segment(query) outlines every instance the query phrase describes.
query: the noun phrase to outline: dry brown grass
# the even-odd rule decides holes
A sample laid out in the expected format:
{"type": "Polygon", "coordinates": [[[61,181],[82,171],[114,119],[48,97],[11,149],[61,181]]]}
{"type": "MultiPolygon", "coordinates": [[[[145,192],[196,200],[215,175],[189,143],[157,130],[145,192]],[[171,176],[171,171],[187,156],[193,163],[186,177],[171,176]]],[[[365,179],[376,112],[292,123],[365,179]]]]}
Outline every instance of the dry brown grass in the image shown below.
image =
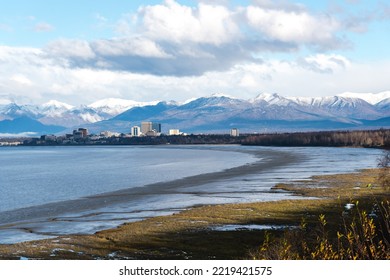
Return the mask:
{"type": "MultiPolygon", "coordinates": [[[[324,213],[327,221],[327,227],[336,228],[343,224],[343,213],[345,204],[351,202],[359,200],[361,212],[371,208],[373,201],[389,199],[389,192],[375,184],[379,170],[367,170],[357,173],[340,175],[318,176],[309,181],[299,182],[289,185],[279,185],[275,187],[274,191],[286,190],[306,197],[309,199],[239,204],[231,204],[199,207],[168,216],[151,218],[138,222],[125,224],[117,228],[99,232],[93,235],[79,235],[65,236],[49,240],[28,242],[12,245],[0,245],[0,258],[7,259],[17,258],[21,256],[40,259],[127,259],[246,259],[268,238],[264,231],[252,231],[248,230],[223,232],[211,230],[211,226],[218,225],[238,224],[245,225],[284,225],[299,226],[303,218],[310,229],[318,222],[318,216],[324,213]]],[[[283,238],[283,230],[274,230],[272,238],[283,238]]],[[[290,230],[288,234],[298,234],[290,230]]]]}
{"type": "Polygon", "coordinates": [[[390,259],[390,204],[388,200],[377,203],[372,211],[369,215],[365,210],[360,210],[357,201],[355,213],[349,213],[350,217],[343,217],[343,222],[341,228],[329,226],[325,215],[320,215],[316,227],[310,229],[307,223],[303,221],[299,229],[285,232],[282,237],[278,238],[273,237],[270,233],[267,233],[263,243],[259,248],[251,253],[251,257],[255,259],[312,260],[386,260],[390,259]]]}

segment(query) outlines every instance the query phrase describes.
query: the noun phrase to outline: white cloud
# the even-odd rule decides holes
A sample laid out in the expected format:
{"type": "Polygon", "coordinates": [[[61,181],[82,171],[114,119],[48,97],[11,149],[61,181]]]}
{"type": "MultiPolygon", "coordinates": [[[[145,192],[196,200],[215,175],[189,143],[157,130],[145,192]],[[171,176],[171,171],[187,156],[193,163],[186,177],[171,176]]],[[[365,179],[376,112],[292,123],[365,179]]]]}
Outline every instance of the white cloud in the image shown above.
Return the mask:
{"type": "Polygon", "coordinates": [[[333,46],[338,40],[336,36],[336,33],[340,27],[340,23],[335,19],[327,15],[313,15],[305,11],[295,11],[297,10],[288,11],[277,9],[271,9],[255,6],[250,6],[245,10],[249,25],[269,38],[279,40],[285,42],[289,42],[299,44],[312,44],[316,46],[333,46]]]}
{"type": "Polygon", "coordinates": [[[25,76],[20,74],[16,74],[11,77],[10,76],[10,80],[19,84],[23,86],[31,86],[33,84],[32,81],[25,76]]]}
{"type": "Polygon", "coordinates": [[[171,56],[164,52],[158,44],[152,41],[145,38],[136,38],[129,38],[110,40],[101,40],[93,42],[92,45],[93,48],[96,53],[105,56],[127,56],[131,55],[143,57],[151,57],[166,58],[171,56]]]}
{"type": "MultiPolygon", "coordinates": [[[[257,88],[262,91],[271,92],[277,92],[287,96],[327,96],[339,94],[345,91],[360,92],[380,92],[390,88],[390,83],[386,77],[386,68],[390,66],[390,60],[385,61],[368,63],[360,63],[345,61],[347,67],[333,65],[331,61],[329,62],[333,68],[331,74],[326,75],[322,72],[305,67],[298,63],[283,61],[273,60],[268,63],[266,67],[262,66],[257,70],[265,75],[267,72],[272,79],[258,79],[257,88]]],[[[320,58],[319,62],[324,66],[328,64],[328,59],[323,62],[320,58]]]]}
{"type": "Polygon", "coordinates": [[[351,62],[346,58],[340,55],[332,54],[329,55],[325,54],[315,54],[317,55],[312,55],[299,60],[299,64],[303,67],[316,72],[325,73],[332,73],[338,70],[343,69],[350,66],[351,62]]]}
{"type": "Polygon", "coordinates": [[[239,28],[235,22],[234,17],[234,13],[223,6],[200,3],[197,8],[181,5],[173,0],[166,0],[163,5],[147,6],[140,8],[138,15],[141,24],[140,29],[147,36],[154,39],[178,43],[192,42],[218,45],[230,42],[239,35],[239,28]]]}
{"type": "Polygon", "coordinates": [[[330,15],[312,13],[301,5],[289,4],[285,1],[256,0],[250,7],[234,7],[223,0],[201,1],[194,7],[182,5],[172,0],[168,0],[161,4],[145,6],[139,9],[135,14],[123,16],[116,27],[120,37],[90,41],[71,39],[61,39],[50,43],[42,49],[32,48],[16,48],[0,46],[0,92],[16,99],[26,96],[33,102],[39,103],[54,99],[73,104],[88,103],[107,97],[114,97],[144,101],[174,99],[179,101],[220,92],[243,98],[251,98],[261,91],[278,92],[284,95],[307,96],[319,96],[336,94],[346,91],[358,91],[377,92],[389,89],[388,72],[390,61],[375,62],[360,64],[336,53],[338,47],[343,47],[346,23],[330,15]],[[272,52],[289,53],[288,60],[264,59],[262,54],[272,52]],[[309,54],[302,58],[302,49],[309,54]],[[319,53],[310,54],[314,47],[319,53]]]}
{"type": "Polygon", "coordinates": [[[104,23],[108,21],[108,19],[99,13],[97,13],[96,12],[95,17],[99,22],[103,22],[104,23]]]}
{"type": "Polygon", "coordinates": [[[44,50],[50,55],[54,57],[71,58],[81,59],[86,60],[95,58],[95,54],[91,48],[88,42],[81,40],[59,39],[48,44],[44,50]]]}
{"type": "Polygon", "coordinates": [[[41,103],[54,99],[75,105],[82,103],[87,104],[108,97],[113,97],[143,101],[160,100],[172,100],[183,101],[190,98],[208,95],[217,92],[221,92],[241,98],[251,98],[263,91],[276,92],[288,96],[321,96],[337,94],[347,91],[364,92],[379,92],[390,88],[387,71],[390,67],[390,61],[386,61],[369,64],[360,64],[351,61],[337,54],[327,55],[320,54],[307,57],[305,61],[316,65],[320,70],[331,69],[332,73],[324,75],[322,71],[314,71],[309,67],[303,67],[301,63],[274,60],[266,61],[260,64],[255,62],[239,63],[225,71],[210,71],[198,76],[177,77],[173,76],[162,76],[86,68],[74,68],[59,64],[51,58],[44,55],[38,49],[29,49],[0,47],[0,60],[2,64],[0,71],[0,93],[4,96],[12,95],[17,102],[20,96],[26,96],[34,103],[41,103]]]}
{"type": "Polygon", "coordinates": [[[330,16],[311,14],[303,6],[287,4],[283,2],[257,1],[257,6],[241,7],[224,6],[224,1],[215,1],[211,4],[206,1],[201,1],[194,7],[183,5],[173,0],[165,0],[162,4],[143,6],[134,14],[124,14],[116,27],[121,36],[114,38],[89,42],[80,40],[58,40],[51,43],[45,48],[45,52],[59,63],[73,67],[104,69],[165,76],[184,76],[201,75],[211,71],[226,71],[238,64],[251,63],[258,63],[263,52],[289,52],[299,50],[302,46],[315,47],[321,50],[338,48],[342,40],[337,37],[339,22],[330,16]]]}
{"type": "Polygon", "coordinates": [[[47,23],[43,22],[39,23],[37,23],[34,28],[34,31],[37,32],[49,32],[54,30],[54,27],[51,25],[47,23]]]}

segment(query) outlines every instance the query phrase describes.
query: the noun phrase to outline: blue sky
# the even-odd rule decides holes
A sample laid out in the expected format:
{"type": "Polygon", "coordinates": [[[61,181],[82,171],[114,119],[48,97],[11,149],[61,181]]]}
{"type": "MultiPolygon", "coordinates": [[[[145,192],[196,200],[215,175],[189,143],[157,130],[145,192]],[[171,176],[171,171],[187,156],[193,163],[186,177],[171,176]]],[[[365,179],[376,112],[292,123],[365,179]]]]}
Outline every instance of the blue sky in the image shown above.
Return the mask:
{"type": "Polygon", "coordinates": [[[323,96],[339,94],[345,92],[378,92],[390,90],[390,82],[386,74],[390,66],[390,1],[343,0],[335,1],[248,0],[244,1],[229,0],[197,1],[164,0],[158,1],[119,0],[111,1],[96,0],[60,1],[4,1],[0,0],[0,98],[8,98],[16,101],[40,103],[54,99],[72,104],[91,103],[99,99],[113,97],[140,101],[163,100],[183,100],[215,93],[223,93],[248,100],[263,92],[276,92],[285,96],[323,96]]]}

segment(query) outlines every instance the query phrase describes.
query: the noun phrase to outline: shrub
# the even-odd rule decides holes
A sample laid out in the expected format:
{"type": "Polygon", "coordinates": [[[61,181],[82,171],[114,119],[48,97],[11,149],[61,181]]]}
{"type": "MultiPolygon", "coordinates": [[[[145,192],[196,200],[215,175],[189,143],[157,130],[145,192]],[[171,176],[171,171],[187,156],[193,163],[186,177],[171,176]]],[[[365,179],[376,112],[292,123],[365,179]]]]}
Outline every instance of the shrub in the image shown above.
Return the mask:
{"type": "Polygon", "coordinates": [[[389,189],[390,187],[390,150],[385,150],[387,151],[384,151],[382,156],[378,159],[378,166],[380,169],[378,181],[379,181],[380,185],[386,189],[389,189]]]}
{"type": "Polygon", "coordinates": [[[357,207],[353,216],[344,218],[340,230],[330,230],[325,215],[320,215],[317,225],[311,230],[304,221],[298,230],[286,231],[281,238],[275,238],[268,232],[261,247],[250,255],[255,259],[282,259],[341,260],[379,260],[390,259],[390,201],[385,201],[379,204],[375,204],[370,214],[361,210],[357,207]]]}

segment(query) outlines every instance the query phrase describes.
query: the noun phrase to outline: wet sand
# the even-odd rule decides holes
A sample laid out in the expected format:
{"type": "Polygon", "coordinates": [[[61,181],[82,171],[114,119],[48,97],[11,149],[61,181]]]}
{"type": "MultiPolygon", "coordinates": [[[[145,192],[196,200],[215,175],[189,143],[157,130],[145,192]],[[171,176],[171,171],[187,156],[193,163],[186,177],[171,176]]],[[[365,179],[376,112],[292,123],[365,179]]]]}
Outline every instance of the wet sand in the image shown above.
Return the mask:
{"type": "MultiPolygon", "coordinates": [[[[40,228],[44,224],[49,224],[61,220],[69,222],[76,221],[80,217],[90,217],[88,221],[93,221],[93,217],[102,214],[101,209],[126,203],[136,203],[148,197],[154,197],[155,199],[163,195],[173,195],[191,192],[191,188],[196,187],[192,194],[199,192],[199,186],[205,185],[205,188],[201,191],[203,195],[207,195],[207,185],[216,182],[222,182],[229,179],[246,175],[270,171],[276,168],[296,163],[304,160],[304,156],[292,153],[277,151],[244,151],[233,147],[228,150],[253,154],[260,160],[253,163],[217,172],[198,175],[185,178],[173,181],[156,183],[136,188],[131,188],[78,199],[41,205],[2,212],[0,214],[0,231],[11,230],[24,230],[34,235],[34,227],[40,228]]],[[[152,216],[157,216],[166,213],[181,211],[199,204],[189,201],[185,204],[184,209],[158,209],[153,210],[152,216]]],[[[138,212],[148,211],[148,205],[142,205],[138,212]]],[[[57,228],[51,233],[54,235],[61,235],[61,229],[57,228]]],[[[43,237],[46,235],[51,236],[50,230],[43,230],[43,237]]],[[[139,217],[135,216],[138,220],[143,218],[141,213],[139,217]]],[[[64,229],[63,234],[71,233],[64,229]]],[[[110,227],[110,223],[107,223],[106,229],[110,227]]]]}
{"type": "Polygon", "coordinates": [[[308,199],[298,200],[294,199],[277,201],[218,205],[198,207],[172,215],[155,217],[132,223],[127,223],[115,228],[105,230],[89,235],[68,235],[46,240],[27,242],[10,245],[0,245],[0,259],[81,259],[132,260],[167,259],[171,260],[182,259],[215,259],[219,260],[230,259],[253,259],[265,239],[264,229],[271,231],[275,238],[281,235],[285,229],[291,230],[299,227],[303,219],[307,224],[308,228],[314,228],[318,223],[319,215],[325,215],[328,221],[327,228],[335,229],[334,236],[345,224],[345,215],[349,215],[349,210],[344,207],[354,201],[359,201],[359,208],[363,211],[371,211],[374,203],[381,201],[388,201],[390,195],[386,189],[376,186],[371,188],[363,187],[376,181],[379,170],[366,170],[357,173],[317,176],[311,179],[294,183],[290,185],[281,184],[277,186],[304,196],[308,199]]]}

